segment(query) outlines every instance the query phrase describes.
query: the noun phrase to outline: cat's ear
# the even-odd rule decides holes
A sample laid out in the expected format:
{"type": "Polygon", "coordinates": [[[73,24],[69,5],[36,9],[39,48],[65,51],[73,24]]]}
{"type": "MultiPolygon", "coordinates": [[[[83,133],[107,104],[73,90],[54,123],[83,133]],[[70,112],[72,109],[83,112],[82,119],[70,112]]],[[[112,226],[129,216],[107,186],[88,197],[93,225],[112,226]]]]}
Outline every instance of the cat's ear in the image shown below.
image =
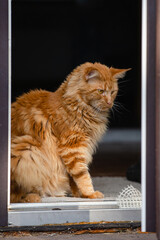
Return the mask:
{"type": "Polygon", "coordinates": [[[96,80],[100,77],[100,72],[99,74],[98,70],[94,69],[89,69],[88,72],[87,72],[85,77],[88,82],[90,83],[96,80]]]}
{"type": "Polygon", "coordinates": [[[131,70],[131,68],[125,69],[120,69],[112,68],[111,66],[110,71],[112,75],[115,79],[123,78],[125,75],[127,71],[131,70]]]}

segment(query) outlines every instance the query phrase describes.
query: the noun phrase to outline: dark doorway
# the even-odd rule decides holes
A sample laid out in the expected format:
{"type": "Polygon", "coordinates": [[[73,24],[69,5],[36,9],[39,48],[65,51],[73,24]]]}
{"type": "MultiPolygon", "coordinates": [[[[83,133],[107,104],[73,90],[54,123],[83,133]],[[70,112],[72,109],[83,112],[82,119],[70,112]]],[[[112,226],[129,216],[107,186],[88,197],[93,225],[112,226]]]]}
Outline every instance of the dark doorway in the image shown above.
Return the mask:
{"type": "MultiPolygon", "coordinates": [[[[96,62],[100,62],[109,66],[120,68],[133,68],[127,74],[126,78],[119,83],[120,90],[117,100],[121,107],[111,116],[109,129],[135,129],[140,131],[141,111],[141,82],[140,77],[141,39],[141,1],[130,1],[124,0],[120,1],[92,0],[70,0],[60,1],[52,0],[38,1],[14,0],[12,3],[12,102],[19,95],[32,89],[39,88],[51,91],[56,90],[61,83],[70,72],[78,65],[87,61],[96,62]]],[[[117,147],[121,141],[122,134],[120,131],[119,139],[114,143],[109,145],[107,152],[103,152],[103,146],[96,156],[91,168],[92,175],[113,175],[124,176],[128,167],[132,164],[140,160],[140,140],[129,146],[127,142],[124,142],[125,146],[121,152],[117,147]]],[[[128,138],[130,133],[128,131],[128,138]]]]}

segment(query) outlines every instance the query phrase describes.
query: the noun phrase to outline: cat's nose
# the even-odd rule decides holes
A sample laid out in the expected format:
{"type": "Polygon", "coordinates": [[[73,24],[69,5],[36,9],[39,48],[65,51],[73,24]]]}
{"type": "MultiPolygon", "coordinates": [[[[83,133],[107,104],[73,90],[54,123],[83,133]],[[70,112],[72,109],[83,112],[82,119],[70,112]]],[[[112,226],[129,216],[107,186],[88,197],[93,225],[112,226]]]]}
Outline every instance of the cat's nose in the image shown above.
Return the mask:
{"type": "Polygon", "coordinates": [[[105,98],[105,100],[108,106],[111,106],[112,105],[112,101],[110,96],[109,96],[105,98]]]}
{"type": "Polygon", "coordinates": [[[106,101],[107,105],[111,105],[112,103],[111,98],[106,98],[106,101]]]}
{"type": "Polygon", "coordinates": [[[107,104],[110,105],[111,105],[111,101],[107,101],[107,104]]]}

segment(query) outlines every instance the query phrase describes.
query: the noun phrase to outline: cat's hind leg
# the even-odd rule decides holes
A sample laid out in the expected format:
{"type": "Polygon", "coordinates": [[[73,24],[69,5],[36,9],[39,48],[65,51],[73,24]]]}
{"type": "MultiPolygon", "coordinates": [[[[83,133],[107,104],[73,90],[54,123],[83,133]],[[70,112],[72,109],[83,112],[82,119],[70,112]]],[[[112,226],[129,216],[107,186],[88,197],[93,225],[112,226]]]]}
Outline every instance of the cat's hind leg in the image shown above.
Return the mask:
{"type": "Polygon", "coordinates": [[[41,202],[41,198],[39,194],[35,193],[28,193],[30,194],[25,193],[25,191],[19,187],[18,186],[15,181],[11,181],[11,189],[10,202],[13,203],[28,203],[41,202]]]}
{"type": "Polygon", "coordinates": [[[31,137],[31,136],[26,135],[24,136],[19,136],[12,139],[11,146],[11,202],[38,202],[42,201],[40,196],[43,188],[42,187],[42,172],[39,166],[41,158],[41,157],[35,154],[39,149],[39,155],[40,153],[40,143],[31,137]]]}

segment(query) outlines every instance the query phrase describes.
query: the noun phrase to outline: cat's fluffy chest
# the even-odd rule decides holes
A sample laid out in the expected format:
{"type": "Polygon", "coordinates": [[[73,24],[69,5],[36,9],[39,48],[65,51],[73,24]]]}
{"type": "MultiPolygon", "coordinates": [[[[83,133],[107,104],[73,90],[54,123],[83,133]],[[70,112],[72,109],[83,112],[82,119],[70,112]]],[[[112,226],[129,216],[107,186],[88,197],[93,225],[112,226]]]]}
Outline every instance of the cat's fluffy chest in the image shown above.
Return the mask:
{"type": "Polygon", "coordinates": [[[75,112],[73,111],[68,112],[70,107],[68,104],[67,109],[67,110],[62,108],[58,110],[58,113],[54,113],[56,114],[51,118],[51,126],[52,126],[51,130],[52,134],[56,137],[57,141],[57,143],[60,149],[61,149],[63,145],[65,149],[65,152],[67,148],[69,148],[71,152],[70,146],[71,147],[83,146],[83,149],[80,151],[85,151],[86,155],[86,164],[90,163],[92,159],[92,155],[96,148],[98,141],[100,140],[106,129],[107,122],[107,118],[104,117],[100,119],[98,116],[94,116],[94,112],[90,112],[88,113],[84,108],[80,107],[75,107],[75,112]],[[59,121],[56,120],[59,119],[59,121]]]}

